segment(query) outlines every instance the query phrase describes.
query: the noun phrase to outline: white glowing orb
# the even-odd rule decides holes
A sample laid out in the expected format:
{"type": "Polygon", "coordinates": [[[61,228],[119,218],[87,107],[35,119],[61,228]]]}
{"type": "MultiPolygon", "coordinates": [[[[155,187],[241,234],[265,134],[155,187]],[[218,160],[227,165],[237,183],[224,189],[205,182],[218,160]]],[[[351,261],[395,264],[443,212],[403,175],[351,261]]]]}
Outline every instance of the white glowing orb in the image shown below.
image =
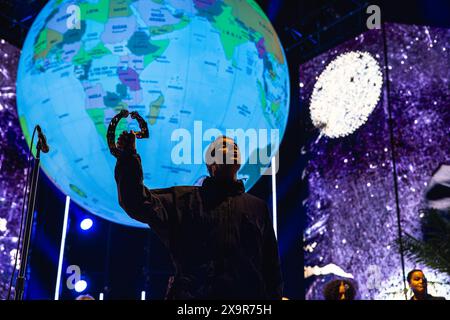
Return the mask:
{"type": "Polygon", "coordinates": [[[341,55],[328,64],[317,80],[311,97],[310,112],[312,121],[315,127],[319,128],[322,134],[332,138],[344,137],[354,132],[366,122],[369,116],[375,108],[380,98],[383,81],[381,69],[378,63],[369,52],[353,51],[341,55]]]}
{"type": "Polygon", "coordinates": [[[82,221],[80,224],[80,228],[85,231],[90,229],[93,225],[93,223],[92,219],[87,218],[83,220],[82,221]]]}
{"type": "Polygon", "coordinates": [[[75,286],[75,290],[79,293],[83,292],[87,287],[87,282],[83,280],[79,280],[81,281],[76,282],[75,286]]]}
{"type": "MultiPolygon", "coordinates": [[[[402,277],[400,272],[397,272],[391,276],[391,277],[384,281],[379,282],[378,286],[381,290],[375,297],[376,300],[405,300],[405,297],[403,284],[402,277]]],[[[420,269],[426,274],[428,283],[427,288],[428,293],[434,296],[441,297],[445,297],[447,300],[450,299],[450,295],[449,278],[447,274],[441,273],[425,267],[420,269]]],[[[409,299],[414,295],[408,284],[407,285],[407,289],[406,298],[409,299]]]]}

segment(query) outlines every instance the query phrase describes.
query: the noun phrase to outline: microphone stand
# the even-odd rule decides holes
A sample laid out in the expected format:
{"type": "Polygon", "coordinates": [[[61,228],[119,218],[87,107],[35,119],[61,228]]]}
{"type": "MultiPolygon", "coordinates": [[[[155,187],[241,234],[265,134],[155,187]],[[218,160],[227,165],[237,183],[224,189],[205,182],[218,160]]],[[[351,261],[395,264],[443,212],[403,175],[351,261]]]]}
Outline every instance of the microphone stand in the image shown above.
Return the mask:
{"type": "Polygon", "coordinates": [[[27,261],[29,249],[34,212],[38,180],[39,172],[40,158],[41,144],[39,139],[36,147],[37,151],[36,156],[33,167],[32,174],[31,186],[29,195],[28,199],[26,219],[25,232],[21,251],[20,260],[20,267],[18,276],[16,280],[15,291],[15,300],[23,300],[24,289],[25,285],[25,274],[27,266],[27,261]]]}

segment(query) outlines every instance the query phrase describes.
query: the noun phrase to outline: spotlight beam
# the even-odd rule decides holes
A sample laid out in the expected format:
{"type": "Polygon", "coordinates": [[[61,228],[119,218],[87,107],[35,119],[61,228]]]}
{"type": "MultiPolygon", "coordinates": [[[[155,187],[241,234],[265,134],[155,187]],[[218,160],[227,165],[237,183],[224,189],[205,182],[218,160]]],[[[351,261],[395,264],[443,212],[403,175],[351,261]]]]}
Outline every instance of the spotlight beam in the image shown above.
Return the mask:
{"type": "Polygon", "coordinates": [[[68,220],[68,216],[70,203],[70,198],[68,195],[66,198],[63,226],[62,235],[60,249],[58,267],[56,283],[55,290],[54,300],[59,300],[60,283],[61,279],[62,267],[64,252],[66,237],[68,220]]]}

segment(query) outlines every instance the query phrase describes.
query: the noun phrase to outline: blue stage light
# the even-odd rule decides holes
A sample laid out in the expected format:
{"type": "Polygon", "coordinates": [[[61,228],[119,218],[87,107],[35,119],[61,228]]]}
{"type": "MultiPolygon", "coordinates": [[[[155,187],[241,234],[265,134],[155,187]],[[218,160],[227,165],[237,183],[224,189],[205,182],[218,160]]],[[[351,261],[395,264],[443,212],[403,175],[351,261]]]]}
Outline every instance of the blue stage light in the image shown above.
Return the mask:
{"type": "Polygon", "coordinates": [[[87,218],[83,220],[82,221],[80,224],[81,229],[84,230],[88,230],[93,226],[93,222],[92,219],[87,218]]]}
{"type": "Polygon", "coordinates": [[[87,287],[87,282],[83,280],[78,281],[75,285],[75,290],[79,293],[83,292],[87,287]]]}

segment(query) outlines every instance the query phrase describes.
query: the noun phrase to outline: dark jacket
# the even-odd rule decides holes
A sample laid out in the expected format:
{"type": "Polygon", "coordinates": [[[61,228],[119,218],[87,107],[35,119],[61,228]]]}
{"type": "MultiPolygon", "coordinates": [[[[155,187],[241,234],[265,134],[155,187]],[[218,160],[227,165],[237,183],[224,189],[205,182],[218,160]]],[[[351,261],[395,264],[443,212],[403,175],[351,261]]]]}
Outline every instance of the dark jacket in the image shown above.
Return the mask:
{"type": "MultiPolygon", "coordinates": [[[[433,296],[429,294],[427,294],[424,300],[446,300],[445,297],[439,297],[433,296]]],[[[414,300],[414,296],[410,298],[410,300],[414,300]]]]}
{"type": "Polygon", "coordinates": [[[118,159],[115,170],[115,177],[118,189],[119,203],[129,216],[150,226],[168,248],[175,266],[176,273],[170,282],[167,294],[167,299],[281,299],[282,283],[277,245],[267,206],[264,201],[246,193],[242,181],[221,184],[212,178],[206,178],[201,187],[176,187],[154,190],[150,190],[143,185],[143,175],[140,157],[136,154],[124,154],[118,159]]]}

